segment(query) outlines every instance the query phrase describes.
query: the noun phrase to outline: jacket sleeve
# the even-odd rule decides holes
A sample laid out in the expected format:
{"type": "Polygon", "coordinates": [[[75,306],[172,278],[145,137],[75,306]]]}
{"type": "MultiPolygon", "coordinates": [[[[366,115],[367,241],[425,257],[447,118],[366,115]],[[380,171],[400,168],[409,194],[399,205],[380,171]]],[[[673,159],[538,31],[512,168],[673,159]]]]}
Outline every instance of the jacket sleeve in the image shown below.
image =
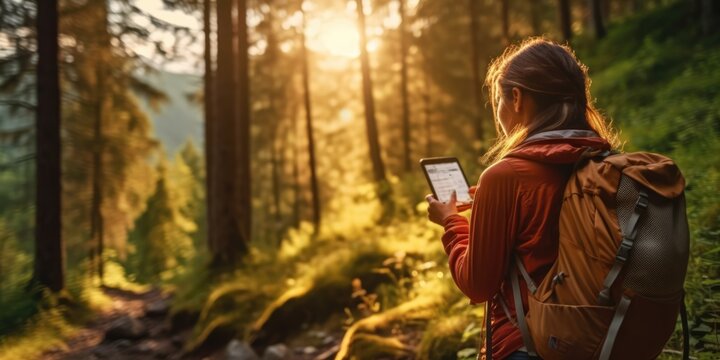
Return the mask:
{"type": "Polygon", "coordinates": [[[453,279],[461,291],[474,303],[484,302],[497,293],[508,269],[509,258],[518,230],[518,217],[520,196],[517,176],[508,161],[500,161],[485,171],[479,179],[469,223],[465,217],[457,214],[447,217],[444,221],[445,232],[442,238],[444,248],[449,257],[449,266],[453,279]]]}

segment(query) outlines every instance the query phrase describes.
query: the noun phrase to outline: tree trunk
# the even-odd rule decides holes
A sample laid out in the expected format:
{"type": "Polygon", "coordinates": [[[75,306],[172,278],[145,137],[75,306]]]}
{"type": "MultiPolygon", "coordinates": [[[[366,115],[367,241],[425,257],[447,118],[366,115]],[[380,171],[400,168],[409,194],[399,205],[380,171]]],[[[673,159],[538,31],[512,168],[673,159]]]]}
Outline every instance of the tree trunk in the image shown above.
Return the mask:
{"type": "Polygon", "coordinates": [[[644,6],[644,0],[633,0],[632,3],[633,11],[634,13],[638,13],[643,10],[644,6]]]}
{"type": "Polygon", "coordinates": [[[432,124],[431,93],[430,95],[431,89],[429,70],[429,66],[426,66],[424,73],[424,92],[423,97],[425,117],[425,133],[426,157],[433,157],[432,136],[432,124]]]}
{"type": "Polygon", "coordinates": [[[293,162],[292,166],[293,186],[294,193],[293,206],[293,223],[295,227],[299,226],[301,219],[301,201],[302,197],[300,184],[299,167],[300,155],[301,151],[299,138],[300,138],[298,115],[298,102],[294,102],[294,111],[292,112],[293,130],[294,137],[293,138],[293,145],[294,149],[293,154],[293,162]]]}
{"type": "Polygon", "coordinates": [[[558,0],[558,9],[560,28],[564,41],[568,42],[572,39],[571,16],[569,0],[558,0]]]}
{"type": "MultiPolygon", "coordinates": [[[[269,112],[272,118],[270,125],[271,129],[270,140],[271,144],[270,151],[271,159],[270,163],[271,177],[271,184],[273,196],[273,203],[272,216],[273,220],[271,228],[272,235],[275,239],[276,244],[280,243],[282,233],[281,192],[280,157],[282,151],[282,147],[279,148],[281,130],[283,117],[278,109],[277,100],[278,94],[282,94],[282,90],[278,91],[275,78],[274,73],[270,73],[268,80],[268,102],[269,112]]],[[[265,51],[266,65],[271,69],[277,68],[277,61],[279,50],[277,38],[275,34],[274,27],[275,22],[273,2],[269,0],[266,3],[270,8],[266,19],[268,28],[267,41],[267,47],[265,51]]],[[[280,103],[285,104],[281,99],[280,103]]]]}
{"type": "MultiPolygon", "coordinates": [[[[104,284],[104,262],[103,258],[104,246],[104,229],[103,202],[104,195],[103,182],[103,157],[105,142],[103,131],[104,122],[112,108],[112,96],[108,90],[107,77],[111,75],[106,66],[105,58],[97,62],[96,73],[96,83],[94,103],[95,107],[93,134],[93,156],[92,163],[93,169],[91,209],[91,238],[94,243],[95,249],[92,261],[101,284],[104,284]]],[[[110,56],[111,50],[110,34],[108,32],[108,3],[104,2],[99,2],[102,27],[98,49],[100,56],[110,56]]]]}
{"type": "Polygon", "coordinates": [[[372,82],[370,71],[369,58],[367,50],[367,40],[364,9],[362,0],[356,0],[358,18],[360,41],[360,54],[363,89],[363,94],[368,141],[374,179],[378,183],[382,183],[386,181],[385,169],[381,156],[378,134],[377,124],[375,116],[372,82]]]}
{"type": "Polygon", "coordinates": [[[245,253],[251,238],[252,221],[251,172],[251,164],[250,129],[251,125],[250,92],[248,40],[247,13],[247,0],[237,0],[237,58],[238,82],[237,101],[238,107],[237,120],[237,146],[236,150],[237,162],[237,177],[233,183],[235,188],[237,212],[236,222],[240,232],[242,244],[236,244],[236,250],[245,253]]]}
{"type": "Polygon", "coordinates": [[[314,133],[312,121],[312,117],[311,96],[309,82],[309,63],[305,34],[305,14],[301,9],[303,20],[301,35],[302,67],[302,80],[304,100],[307,139],[308,143],[309,164],[310,170],[310,182],[312,197],[313,218],[314,232],[319,232],[321,221],[319,190],[316,171],[316,166],[314,133]]]}
{"type": "Polygon", "coordinates": [[[608,24],[610,21],[612,9],[612,0],[604,0],[602,1],[601,2],[602,12],[601,12],[603,20],[604,20],[605,24],[608,24]]]}
{"type": "Polygon", "coordinates": [[[589,21],[596,38],[597,39],[602,39],[606,35],[606,31],[603,23],[602,12],[601,0],[589,0],[587,1],[589,21]]]}
{"type": "Polygon", "coordinates": [[[717,16],[715,13],[715,7],[719,6],[715,2],[715,0],[701,0],[701,22],[702,30],[704,35],[708,35],[716,30],[717,22],[717,16]]]}
{"type": "Polygon", "coordinates": [[[510,42],[509,25],[510,27],[509,18],[509,0],[501,0],[501,10],[502,30],[503,40],[505,44],[509,44],[510,42]]]}
{"type": "Polygon", "coordinates": [[[408,63],[407,59],[408,55],[408,48],[406,15],[405,10],[405,0],[399,0],[399,10],[401,19],[400,28],[399,26],[401,49],[401,86],[402,108],[402,128],[403,132],[404,168],[405,172],[411,172],[411,150],[410,145],[411,139],[409,99],[408,88],[408,63]]]}
{"type": "Polygon", "coordinates": [[[541,27],[540,0],[530,0],[531,12],[531,23],[533,35],[541,35],[542,31],[541,27]]]}
{"type": "MultiPolygon", "coordinates": [[[[211,32],[212,34],[211,19],[211,0],[203,0],[203,7],[204,54],[204,92],[203,96],[204,108],[204,143],[206,192],[206,215],[207,219],[213,219],[213,198],[211,194],[213,171],[216,165],[212,147],[216,142],[214,128],[215,123],[214,114],[214,105],[215,95],[213,91],[213,70],[212,47],[211,32]]],[[[208,226],[207,229],[206,239],[211,240],[213,237],[214,226],[208,226]]]]}
{"type": "Polygon", "coordinates": [[[104,244],[104,218],[102,210],[103,206],[103,166],[104,138],[103,131],[104,119],[107,115],[109,96],[104,79],[107,74],[104,68],[104,64],[99,63],[97,69],[97,86],[95,90],[96,95],[95,104],[95,116],[93,130],[92,185],[91,212],[91,223],[90,230],[91,238],[94,244],[94,251],[91,262],[93,263],[101,284],[103,284],[104,278],[104,264],[103,260],[104,244]]]}
{"type": "Polygon", "coordinates": [[[213,185],[210,192],[213,217],[210,221],[212,238],[209,242],[214,266],[226,266],[235,264],[240,255],[246,250],[244,239],[236,221],[236,204],[235,182],[241,180],[236,178],[236,106],[236,88],[235,77],[236,69],[233,37],[233,1],[218,1],[216,4],[217,18],[217,67],[215,80],[217,105],[216,122],[213,128],[212,156],[214,160],[211,177],[213,185]]]}
{"type": "Polygon", "coordinates": [[[480,64],[479,46],[477,34],[478,30],[478,17],[477,0],[469,0],[470,31],[471,47],[471,69],[473,85],[473,98],[477,107],[475,116],[474,127],[477,141],[483,142],[484,136],[484,131],[481,114],[483,110],[482,87],[481,77],[479,68],[480,64]]]}
{"type": "Polygon", "coordinates": [[[37,4],[37,49],[38,53],[37,72],[36,152],[37,165],[36,180],[36,227],[35,239],[36,243],[34,267],[34,280],[52,291],[57,292],[64,288],[64,249],[61,234],[61,161],[60,120],[61,116],[58,53],[58,0],[46,0],[37,4]]]}

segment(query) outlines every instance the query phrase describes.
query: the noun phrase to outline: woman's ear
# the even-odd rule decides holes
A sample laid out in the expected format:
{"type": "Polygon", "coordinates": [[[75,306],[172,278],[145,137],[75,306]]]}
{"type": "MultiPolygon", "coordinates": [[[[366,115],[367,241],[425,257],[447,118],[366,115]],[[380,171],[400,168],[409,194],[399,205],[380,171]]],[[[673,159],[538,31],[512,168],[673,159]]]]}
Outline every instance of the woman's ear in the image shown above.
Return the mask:
{"type": "Polygon", "coordinates": [[[513,100],[513,108],[516,113],[519,113],[521,109],[522,105],[522,92],[519,87],[514,87],[512,88],[513,100]]]}

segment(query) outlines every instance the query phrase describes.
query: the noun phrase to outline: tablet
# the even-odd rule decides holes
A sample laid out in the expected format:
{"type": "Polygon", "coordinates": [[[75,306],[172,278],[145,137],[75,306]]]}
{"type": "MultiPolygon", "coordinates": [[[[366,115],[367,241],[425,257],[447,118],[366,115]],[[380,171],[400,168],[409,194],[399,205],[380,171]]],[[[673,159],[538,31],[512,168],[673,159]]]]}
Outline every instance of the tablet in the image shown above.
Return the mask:
{"type": "Polygon", "coordinates": [[[464,204],[471,203],[472,199],[469,194],[469,184],[461,167],[456,157],[437,157],[435,158],[425,158],[420,160],[421,167],[436,199],[444,203],[448,202],[454,189],[457,194],[457,204],[464,204]]]}

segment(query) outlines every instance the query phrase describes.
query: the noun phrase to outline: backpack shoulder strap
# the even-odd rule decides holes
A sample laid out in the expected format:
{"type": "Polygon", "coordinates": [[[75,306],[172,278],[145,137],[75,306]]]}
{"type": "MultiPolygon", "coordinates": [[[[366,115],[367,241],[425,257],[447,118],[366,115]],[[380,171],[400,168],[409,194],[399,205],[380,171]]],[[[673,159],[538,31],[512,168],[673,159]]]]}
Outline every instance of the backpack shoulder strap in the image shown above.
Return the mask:
{"type": "MultiPolygon", "coordinates": [[[[517,323],[522,335],[523,341],[529,356],[537,356],[537,353],[535,349],[534,343],[530,334],[527,322],[525,318],[525,313],[523,305],[522,296],[520,289],[518,275],[518,269],[523,269],[520,271],[526,274],[527,272],[517,256],[515,256],[517,266],[510,266],[510,274],[513,294],[517,323]]],[[[527,285],[529,289],[531,283],[535,286],[531,278],[527,285]]],[[[527,274],[528,280],[530,278],[527,274]]]]}
{"type": "Polygon", "coordinates": [[[641,217],[647,208],[648,204],[648,194],[644,190],[640,190],[633,213],[622,231],[623,235],[622,241],[615,257],[615,261],[612,267],[606,276],[603,283],[603,287],[598,296],[598,303],[601,305],[609,305],[611,301],[610,296],[610,289],[619,275],[628,258],[634,244],[635,239],[637,235],[637,226],[641,217]]]}

